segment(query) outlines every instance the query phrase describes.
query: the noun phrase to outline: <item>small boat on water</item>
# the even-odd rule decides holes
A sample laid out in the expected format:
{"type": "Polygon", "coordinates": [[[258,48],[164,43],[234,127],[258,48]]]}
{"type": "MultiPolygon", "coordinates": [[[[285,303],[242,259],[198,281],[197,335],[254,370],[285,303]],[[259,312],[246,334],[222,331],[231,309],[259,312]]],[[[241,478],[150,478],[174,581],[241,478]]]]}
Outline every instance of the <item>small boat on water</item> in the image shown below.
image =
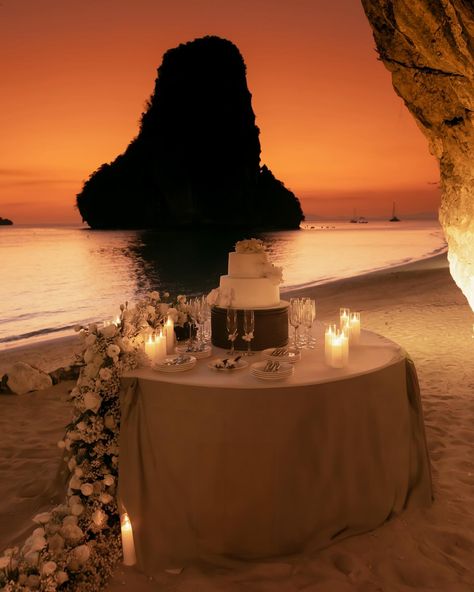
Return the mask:
{"type": "Polygon", "coordinates": [[[400,222],[400,219],[396,216],[395,211],[395,202],[393,202],[392,215],[392,217],[388,220],[391,222],[400,222]]]}
{"type": "Polygon", "coordinates": [[[358,216],[356,215],[356,211],[354,208],[354,214],[352,218],[350,219],[350,223],[368,223],[368,219],[363,216],[358,216]]]}
{"type": "Polygon", "coordinates": [[[13,225],[13,221],[9,219],[0,217],[0,225],[13,225]]]}

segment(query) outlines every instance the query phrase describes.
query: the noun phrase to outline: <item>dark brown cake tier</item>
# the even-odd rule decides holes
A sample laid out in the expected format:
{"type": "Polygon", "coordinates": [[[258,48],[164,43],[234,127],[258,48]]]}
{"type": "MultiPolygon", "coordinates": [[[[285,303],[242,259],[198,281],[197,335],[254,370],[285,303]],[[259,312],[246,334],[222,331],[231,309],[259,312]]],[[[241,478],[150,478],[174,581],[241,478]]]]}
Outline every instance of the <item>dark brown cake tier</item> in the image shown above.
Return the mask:
{"type": "MultiPolygon", "coordinates": [[[[255,323],[254,338],[251,342],[251,351],[260,351],[272,347],[281,347],[288,344],[288,302],[281,301],[280,306],[264,309],[254,309],[255,317],[255,323]]],[[[212,306],[211,314],[212,344],[217,347],[224,348],[229,348],[231,344],[228,338],[226,326],[227,309],[216,306],[212,306]]],[[[238,336],[235,342],[235,350],[247,350],[247,342],[242,339],[243,332],[243,310],[237,310],[238,324],[238,336]]]]}

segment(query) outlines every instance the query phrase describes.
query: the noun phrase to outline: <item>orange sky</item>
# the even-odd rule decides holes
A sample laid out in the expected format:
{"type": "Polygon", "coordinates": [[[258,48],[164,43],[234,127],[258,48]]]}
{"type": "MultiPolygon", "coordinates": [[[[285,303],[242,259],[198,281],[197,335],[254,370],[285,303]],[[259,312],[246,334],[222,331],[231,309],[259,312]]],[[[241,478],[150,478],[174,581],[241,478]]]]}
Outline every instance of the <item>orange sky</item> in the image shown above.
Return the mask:
{"type": "Polygon", "coordinates": [[[421,212],[436,212],[439,202],[437,161],[428,153],[427,142],[391,86],[390,75],[377,59],[369,26],[358,0],[94,0],[2,0],[0,7],[0,59],[2,83],[0,98],[0,216],[13,218],[16,223],[79,222],[80,218],[74,207],[75,195],[91,172],[123,151],[138,129],[138,122],[146,100],[153,90],[156,73],[164,52],[177,44],[211,33],[228,38],[238,46],[247,65],[248,79],[262,147],[262,159],[282,181],[300,197],[306,215],[352,215],[354,207],[359,215],[387,216],[395,199],[400,216],[421,212]]]}

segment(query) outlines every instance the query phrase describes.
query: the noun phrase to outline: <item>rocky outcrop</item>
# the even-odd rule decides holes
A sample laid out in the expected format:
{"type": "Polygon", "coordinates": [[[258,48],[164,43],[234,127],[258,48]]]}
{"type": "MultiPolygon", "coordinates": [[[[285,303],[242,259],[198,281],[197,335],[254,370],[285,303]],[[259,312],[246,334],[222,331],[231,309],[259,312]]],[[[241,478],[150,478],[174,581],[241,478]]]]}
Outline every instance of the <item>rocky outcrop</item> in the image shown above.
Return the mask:
{"type": "Polygon", "coordinates": [[[16,362],[8,371],[6,377],[5,385],[10,392],[21,395],[33,391],[42,390],[51,387],[53,384],[52,378],[44,372],[24,362],[16,362]]]}
{"type": "Polygon", "coordinates": [[[7,218],[4,218],[0,217],[0,225],[13,225],[13,221],[7,218]]]}
{"type": "Polygon", "coordinates": [[[474,78],[474,1],[468,0],[361,0],[374,34],[375,40],[380,57],[392,74],[393,86],[415,118],[416,122],[429,141],[431,152],[439,159],[441,179],[442,199],[439,216],[448,243],[451,274],[474,310],[474,78]]]}
{"type": "Polygon", "coordinates": [[[246,68],[238,48],[229,41],[216,37],[204,37],[167,51],[159,68],[154,92],[142,117],[139,134],[130,144],[124,153],[92,174],[77,197],[77,204],[84,221],[94,228],[193,228],[219,225],[262,229],[298,228],[303,216],[299,202],[293,194],[275,179],[267,167],[261,167],[259,133],[246,80],[246,68]]]}

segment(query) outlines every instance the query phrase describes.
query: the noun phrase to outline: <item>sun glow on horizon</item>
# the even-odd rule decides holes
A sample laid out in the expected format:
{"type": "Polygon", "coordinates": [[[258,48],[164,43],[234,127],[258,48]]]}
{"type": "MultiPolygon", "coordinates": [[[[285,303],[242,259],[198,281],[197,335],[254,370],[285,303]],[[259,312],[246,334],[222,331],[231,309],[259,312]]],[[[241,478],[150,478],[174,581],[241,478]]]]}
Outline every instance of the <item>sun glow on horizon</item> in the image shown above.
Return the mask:
{"type": "Polygon", "coordinates": [[[301,199],[305,214],[338,215],[358,207],[367,215],[377,214],[395,197],[406,214],[437,210],[439,201],[437,161],[428,153],[427,142],[392,87],[389,74],[376,58],[370,29],[360,5],[349,0],[328,1],[301,0],[297,9],[282,0],[268,5],[236,0],[217,6],[210,0],[195,4],[185,0],[164,6],[149,0],[139,0],[132,6],[124,0],[105,0],[98,5],[58,4],[56,0],[12,2],[7,0],[0,8],[3,55],[7,56],[2,74],[7,93],[0,95],[0,158],[0,216],[12,218],[16,223],[49,222],[81,222],[74,202],[84,180],[103,163],[112,161],[138,133],[138,121],[150,94],[163,53],[178,44],[206,34],[216,34],[228,38],[238,46],[247,66],[247,75],[262,148],[261,161],[301,199]]]}

